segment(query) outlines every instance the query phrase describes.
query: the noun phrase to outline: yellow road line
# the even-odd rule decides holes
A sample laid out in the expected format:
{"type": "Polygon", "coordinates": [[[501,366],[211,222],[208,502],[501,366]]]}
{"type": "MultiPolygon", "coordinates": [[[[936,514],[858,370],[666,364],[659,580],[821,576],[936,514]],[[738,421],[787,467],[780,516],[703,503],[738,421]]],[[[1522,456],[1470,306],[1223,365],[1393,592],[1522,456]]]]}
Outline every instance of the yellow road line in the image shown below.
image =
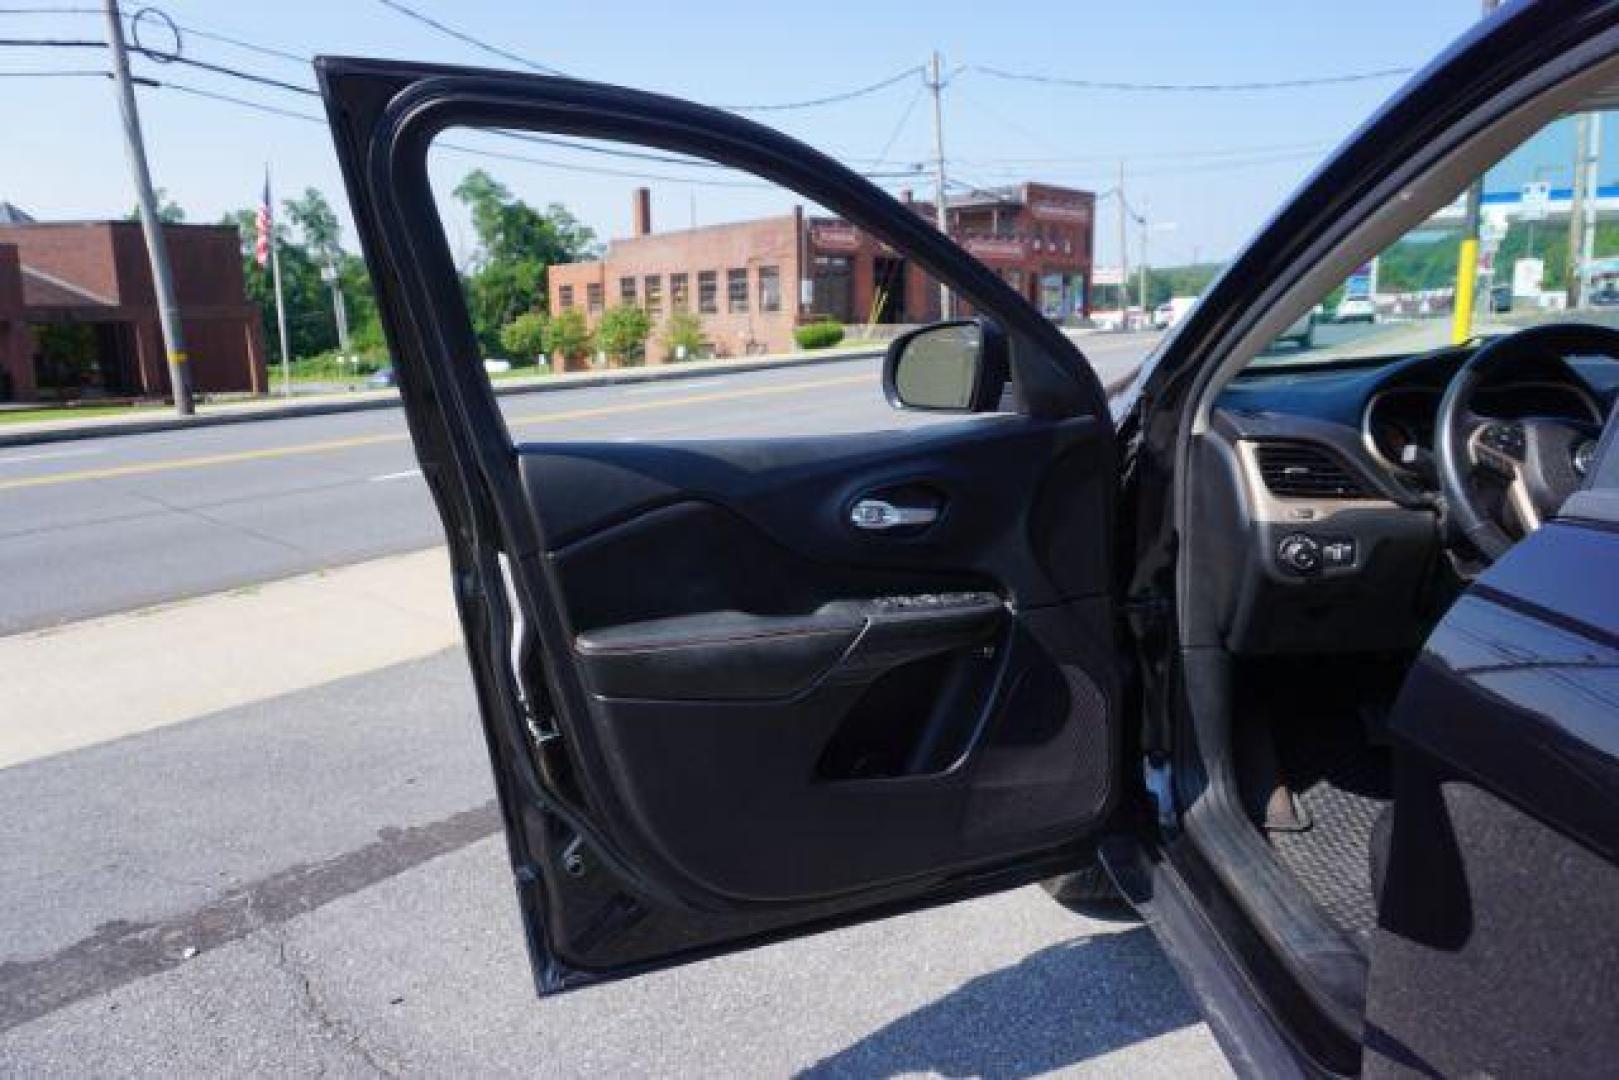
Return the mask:
{"type": "MultiPolygon", "coordinates": [[[[282,446],[72,471],[0,481],[0,491],[110,479],[352,449],[361,447],[408,441],[409,433],[402,431],[282,446]]],[[[870,381],[870,374],[852,376],[632,402],[513,417],[507,423],[512,428],[672,408],[698,404],[800,392],[870,381]]]]}

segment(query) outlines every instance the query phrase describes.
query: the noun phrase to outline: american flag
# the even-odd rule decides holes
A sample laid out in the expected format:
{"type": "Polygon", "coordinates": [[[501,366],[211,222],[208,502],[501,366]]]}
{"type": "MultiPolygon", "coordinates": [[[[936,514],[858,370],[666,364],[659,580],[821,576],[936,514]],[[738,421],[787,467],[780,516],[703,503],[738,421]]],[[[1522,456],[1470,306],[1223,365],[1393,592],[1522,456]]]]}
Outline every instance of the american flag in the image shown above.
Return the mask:
{"type": "Polygon", "coordinates": [[[256,232],[255,259],[261,267],[267,266],[270,258],[271,233],[272,225],[271,193],[269,175],[267,170],[262,198],[256,214],[256,232]]]}

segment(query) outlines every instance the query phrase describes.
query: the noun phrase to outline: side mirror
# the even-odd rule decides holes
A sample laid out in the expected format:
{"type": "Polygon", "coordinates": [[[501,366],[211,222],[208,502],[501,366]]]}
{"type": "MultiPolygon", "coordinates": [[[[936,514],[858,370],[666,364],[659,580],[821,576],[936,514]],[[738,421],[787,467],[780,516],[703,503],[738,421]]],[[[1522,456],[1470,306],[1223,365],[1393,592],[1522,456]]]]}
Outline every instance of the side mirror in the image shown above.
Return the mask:
{"type": "Polygon", "coordinates": [[[890,342],[886,354],[883,378],[885,394],[893,407],[935,411],[970,412],[992,411],[999,406],[1008,376],[1007,343],[999,327],[988,319],[943,321],[906,332],[890,342]]]}

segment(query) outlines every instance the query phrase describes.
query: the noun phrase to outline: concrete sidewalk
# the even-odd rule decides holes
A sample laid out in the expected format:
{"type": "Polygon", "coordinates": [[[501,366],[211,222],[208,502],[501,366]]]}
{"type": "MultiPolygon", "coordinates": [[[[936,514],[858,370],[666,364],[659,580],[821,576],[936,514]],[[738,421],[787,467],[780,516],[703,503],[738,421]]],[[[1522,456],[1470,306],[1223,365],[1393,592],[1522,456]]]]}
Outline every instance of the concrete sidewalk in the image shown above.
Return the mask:
{"type": "MultiPolygon", "coordinates": [[[[264,397],[203,406],[196,415],[185,419],[164,410],[131,410],[128,416],[69,418],[0,426],[0,448],[297,417],[399,407],[398,390],[388,389],[343,392],[303,398],[264,397]]],[[[492,386],[496,397],[569,390],[587,387],[624,385],[825,364],[882,357],[885,343],[859,342],[831,349],[728,360],[697,360],[640,367],[493,379],[492,386]]]]}
{"type": "Polygon", "coordinates": [[[0,769],[282,695],[441,651],[459,642],[445,550],[437,548],[0,639],[0,682],[8,705],[0,725],[0,769]]]}

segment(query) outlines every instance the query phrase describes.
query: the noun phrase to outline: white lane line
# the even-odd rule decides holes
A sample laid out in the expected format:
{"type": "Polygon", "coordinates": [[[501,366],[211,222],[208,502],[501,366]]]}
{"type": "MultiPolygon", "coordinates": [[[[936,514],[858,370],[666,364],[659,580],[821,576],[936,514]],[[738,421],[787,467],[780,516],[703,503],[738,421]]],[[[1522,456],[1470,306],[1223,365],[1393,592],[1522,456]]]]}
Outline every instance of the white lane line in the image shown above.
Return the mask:
{"type": "Polygon", "coordinates": [[[106,453],[105,448],[76,448],[4,457],[0,457],[0,466],[47,460],[88,456],[106,453]]]}
{"type": "Polygon", "coordinates": [[[420,469],[412,469],[369,477],[369,482],[381,482],[416,477],[420,477],[421,473],[420,469]]]}

